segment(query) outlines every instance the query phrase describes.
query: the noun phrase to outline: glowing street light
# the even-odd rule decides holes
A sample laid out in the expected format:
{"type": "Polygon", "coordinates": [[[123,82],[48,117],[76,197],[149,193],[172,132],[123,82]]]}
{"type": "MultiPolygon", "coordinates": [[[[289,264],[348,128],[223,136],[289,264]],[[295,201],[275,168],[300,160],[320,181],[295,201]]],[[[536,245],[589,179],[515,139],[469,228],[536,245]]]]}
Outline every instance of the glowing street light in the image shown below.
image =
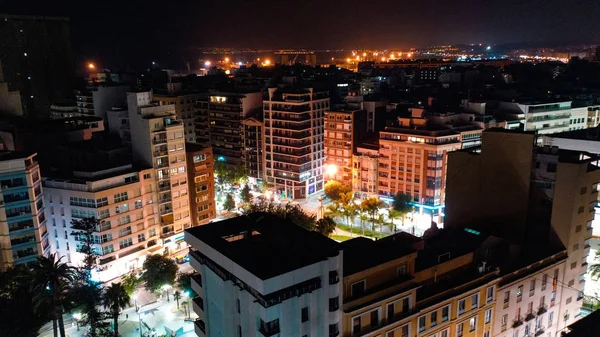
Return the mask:
{"type": "Polygon", "coordinates": [[[328,164],[326,168],[326,172],[329,176],[333,177],[338,172],[338,168],[337,165],[333,164],[328,164]]]}
{"type": "Polygon", "coordinates": [[[269,66],[271,62],[269,61],[271,60],[265,60],[264,64],[268,66],[268,64],[269,66]]]}
{"type": "Polygon", "coordinates": [[[352,61],[350,60],[352,59],[348,58],[346,59],[347,63],[350,63],[352,61]]]}
{"type": "Polygon", "coordinates": [[[365,57],[368,55],[365,53],[364,52],[362,56],[365,57]]]}
{"type": "Polygon", "coordinates": [[[169,293],[168,291],[171,287],[172,289],[172,286],[168,284],[166,284],[162,286],[162,290],[165,291],[166,291],[167,302],[171,301],[169,299],[169,293]]]}
{"type": "Polygon", "coordinates": [[[88,68],[91,70],[95,69],[95,64],[91,62],[89,63],[88,64],[88,68]]]}
{"type": "Polygon", "coordinates": [[[80,329],[79,322],[82,318],[82,314],[80,313],[74,313],[72,316],[76,323],[77,331],[81,330],[80,329]]]}
{"type": "Polygon", "coordinates": [[[227,57],[223,60],[225,60],[225,62],[229,62],[229,58],[227,57]]]}
{"type": "Polygon", "coordinates": [[[203,64],[208,67],[211,65],[211,62],[209,61],[207,61],[203,64]]]}
{"type": "Polygon", "coordinates": [[[387,58],[383,57],[382,56],[381,61],[385,61],[386,59],[387,58]]]}

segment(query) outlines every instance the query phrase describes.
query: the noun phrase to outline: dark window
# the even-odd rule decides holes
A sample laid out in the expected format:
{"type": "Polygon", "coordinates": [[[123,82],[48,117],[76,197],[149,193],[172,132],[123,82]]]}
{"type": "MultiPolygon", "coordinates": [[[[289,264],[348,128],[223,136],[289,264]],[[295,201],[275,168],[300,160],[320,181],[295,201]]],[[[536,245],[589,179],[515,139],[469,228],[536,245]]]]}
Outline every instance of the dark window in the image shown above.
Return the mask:
{"type": "Polygon", "coordinates": [[[237,312],[240,313],[241,313],[241,307],[240,300],[238,299],[236,300],[237,304],[237,312]]]}
{"type": "Polygon", "coordinates": [[[337,296],[337,297],[329,299],[329,312],[336,311],[339,309],[339,296],[337,296]]]}
{"type": "Polygon", "coordinates": [[[361,321],[362,321],[360,316],[353,318],[353,334],[357,334],[361,332],[361,321]]]}
{"type": "Polygon", "coordinates": [[[365,282],[364,280],[353,284],[352,283],[351,290],[351,296],[354,297],[358,297],[362,296],[365,292],[365,282]]]}
{"type": "Polygon", "coordinates": [[[305,322],[309,320],[309,316],[308,307],[305,307],[301,309],[301,322],[305,322]]]}
{"type": "Polygon", "coordinates": [[[372,310],[370,314],[370,323],[371,327],[374,327],[378,325],[379,323],[379,311],[377,310],[372,310]]]}
{"type": "Polygon", "coordinates": [[[535,168],[538,169],[540,168],[540,163],[541,162],[537,161],[536,162],[535,168]]]}
{"type": "Polygon", "coordinates": [[[387,318],[388,322],[390,322],[392,321],[395,314],[394,305],[395,304],[391,303],[387,305],[387,318]]]}
{"type": "Polygon", "coordinates": [[[339,335],[338,323],[334,323],[336,324],[330,324],[329,327],[329,337],[335,337],[339,335]]]}
{"type": "Polygon", "coordinates": [[[405,313],[409,311],[409,300],[408,298],[404,298],[402,301],[402,312],[405,313]]]}
{"type": "Polygon", "coordinates": [[[337,271],[330,271],[329,274],[329,283],[330,285],[337,284],[339,282],[339,278],[338,273],[337,271]]]}
{"type": "Polygon", "coordinates": [[[240,325],[238,325],[238,337],[242,337],[242,329],[240,325]]]}
{"type": "Polygon", "coordinates": [[[548,163],[547,166],[547,172],[556,172],[556,167],[557,167],[556,163],[548,163]]]}

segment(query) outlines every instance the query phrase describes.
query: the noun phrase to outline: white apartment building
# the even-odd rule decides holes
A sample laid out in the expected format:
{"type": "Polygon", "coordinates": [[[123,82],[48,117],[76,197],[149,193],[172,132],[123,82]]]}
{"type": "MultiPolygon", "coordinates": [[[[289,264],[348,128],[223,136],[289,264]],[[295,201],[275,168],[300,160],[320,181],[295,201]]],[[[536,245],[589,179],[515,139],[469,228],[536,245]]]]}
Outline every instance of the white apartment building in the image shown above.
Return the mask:
{"type": "Polygon", "coordinates": [[[76,100],[78,112],[82,115],[95,116],[102,118],[107,123],[107,112],[115,106],[124,106],[126,99],[126,94],[129,88],[129,85],[114,85],[98,84],[100,85],[90,86],[87,91],[79,92],[76,96],[76,100]]]}
{"type": "Polygon", "coordinates": [[[41,183],[39,166],[34,153],[7,152],[0,152],[0,272],[13,265],[28,265],[34,263],[40,255],[49,255],[50,247],[44,209],[43,191],[41,183]]]}
{"type": "Polygon", "coordinates": [[[502,277],[498,282],[497,298],[492,336],[506,337],[529,336],[556,337],[558,332],[565,327],[563,320],[559,318],[563,288],[562,284],[565,268],[566,253],[562,252],[522,268],[502,277]]]}
{"type": "Polygon", "coordinates": [[[273,215],[261,213],[260,212],[186,230],[185,241],[192,246],[190,263],[197,273],[192,278],[192,287],[198,295],[193,301],[193,308],[199,319],[194,323],[197,336],[245,336],[249,337],[272,336],[298,337],[305,336],[340,336],[342,316],[342,297],[343,253],[335,242],[315,232],[311,232],[273,215]]]}
{"type": "Polygon", "coordinates": [[[377,196],[378,190],[378,172],[379,146],[376,144],[360,144],[356,149],[352,157],[353,166],[352,171],[352,187],[354,192],[360,192],[362,196],[368,197],[373,196],[377,196]]]}
{"type": "Polygon", "coordinates": [[[196,142],[195,126],[194,119],[196,114],[197,106],[196,102],[204,95],[198,94],[177,94],[171,93],[168,95],[154,95],[153,99],[161,105],[167,105],[169,104],[174,105],[178,120],[182,121],[184,128],[185,140],[188,142],[196,142]]]}
{"type": "Polygon", "coordinates": [[[147,253],[158,252],[161,248],[159,241],[160,228],[157,208],[153,200],[154,175],[152,169],[138,170],[129,165],[118,167],[87,172],[79,171],[73,172],[73,177],[67,179],[44,177],[43,182],[45,190],[46,212],[49,223],[50,241],[53,253],[66,258],[62,259],[75,267],[82,265],[83,254],[78,252],[79,242],[71,226],[73,220],[80,220],[84,218],[93,217],[101,220],[101,224],[94,236],[96,251],[99,256],[98,262],[99,272],[94,276],[98,281],[107,282],[133,269],[141,268],[147,253]]]}
{"type": "Polygon", "coordinates": [[[264,100],[265,160],[267,181],[275,186],[276,192],[283,198],[299,199],[307,197],[323,190],[324,140],[324,119],[325,111],[329,109],[330,103],[328,92],[324,91],[320,92],[310,88],[269,88],[264,100]]]}
{"type": "Polygon", "coordinates": [[[499,102],[499,108],[506,111],[509,121],[507,121],[508,129],[519,125],[516,123],[524,124],[524,131],[536,131],[540,135],[559,132],[582,129],[587,127],[588,107],[573,108],[571,100],[562,102],[546,103],[533,103],[499,102]]]}
{"type": "Polygon", "coordinates": [[[132,138],[132,151],[134,162],[154,168],[153,190],[155,194],[154,200],[158,205],[158,211],[160,218],[160,235],[166,252],[180,250],[183,240],[183,229],[191,227],[190,207],[189,203],[184,130],[184,126],[176,117],[175,109],[172,104],[162,105],[153,102],[152,92],[129,92],[127,96],[129,122],[132,138]]]}

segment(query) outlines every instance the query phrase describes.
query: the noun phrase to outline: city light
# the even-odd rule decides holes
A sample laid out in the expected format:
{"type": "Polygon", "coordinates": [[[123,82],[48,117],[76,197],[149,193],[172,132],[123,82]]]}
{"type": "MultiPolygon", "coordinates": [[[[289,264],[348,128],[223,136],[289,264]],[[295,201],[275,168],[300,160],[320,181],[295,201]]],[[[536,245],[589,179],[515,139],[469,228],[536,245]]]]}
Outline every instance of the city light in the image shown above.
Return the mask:
{"type": "Polygon", "coordinates": [[[95,64],[90,62],[89,64],[88,62],[88,68],[91,70],[95,69],[95,64]]]}
{"type": "Polygon", "coordinates": [[[368,55],[365,53],[363,53],[363,57],[366,57],[368,55]]]}
{"type": "Polygon", "coordinates": [[[352,61],[350,60],[352,59],[348,58],[346,59],[347,63],[350,63],[352,61]]]}
{"type": "Polygon", "coordinates": [[[269,66],[271,62],[269,61],[271,60],[265,60],[264,64],[268,66],[268,64],[269,66]]]}
{"type": "Polygon", "coordinates": [[[243,62],[239,61],[238,64],[240,66],[244,65],[243,64],[243,62]]]}
{"type": "Polygon", "coordinates": [[[326,172],[329,176],[333,176],[337,173],[338,169],[337,165],[333,164],[328,164],[326,168],[326,172]]]}
{"type": "Polygon", "coordinates": [[[229,62],[229,58],[227,56],[225,59],[225,62],[229,62]]]}
{"type": "Polygon", "coordinates": [[[386,59],[387,58],[383,57],[382,56],[381,61],[385,61],[386,59]]]}
{"type": "Polygon", "coordinates": [[[203,64],[208,67],[209,66],[211,65],[211,62],[209,61],[207,61],[203,64]]]}

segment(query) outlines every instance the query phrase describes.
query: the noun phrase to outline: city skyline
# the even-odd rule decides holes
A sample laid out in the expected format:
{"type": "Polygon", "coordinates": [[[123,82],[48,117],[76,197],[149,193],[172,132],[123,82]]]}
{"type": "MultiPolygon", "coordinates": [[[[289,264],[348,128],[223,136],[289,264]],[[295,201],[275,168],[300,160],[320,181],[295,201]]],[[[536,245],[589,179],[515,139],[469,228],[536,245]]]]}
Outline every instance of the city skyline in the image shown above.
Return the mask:
{"type": "Polygon", "coordinates": [[[592,18],[600,14],[600,7],[591,0],[582,0],[578,6],[570,6],[558,12],[560,1],[533,1],[526,3],[510,0],[500,4],[471,1],[459,4],[430,0],[416,4],[402,4],[386,0],[367,5],[357,1],[304,2],[302,6],[292,5],[287,1],[275,2],[263,0],[251,2],[233,1],[225,3],[195,2],[162,8],[153,3],[134,1],[123,3],[107,1],[95,6],[81,5],[71,6],[68,2],[51,4],[36,0],[0,5],[0,13],[32,15],[53,15],[69,17],[71,21],[71,32],[75,53],[82,59],[96,58],[111,66],[127,67],[147,64],[148,60],[189,58],[190,49],[201,47],[304,48],[324,49],[351,48],[373,48],[386,49],[420,47],[439,44],[480,43],[500,44],[520,42],[537,43],[559,42],[568,43],[594,43],[600,41],[600,34],[594,28],[592,18]]]}

